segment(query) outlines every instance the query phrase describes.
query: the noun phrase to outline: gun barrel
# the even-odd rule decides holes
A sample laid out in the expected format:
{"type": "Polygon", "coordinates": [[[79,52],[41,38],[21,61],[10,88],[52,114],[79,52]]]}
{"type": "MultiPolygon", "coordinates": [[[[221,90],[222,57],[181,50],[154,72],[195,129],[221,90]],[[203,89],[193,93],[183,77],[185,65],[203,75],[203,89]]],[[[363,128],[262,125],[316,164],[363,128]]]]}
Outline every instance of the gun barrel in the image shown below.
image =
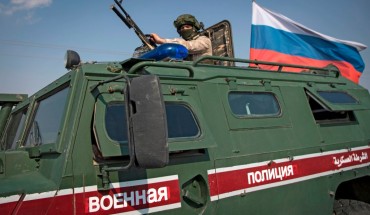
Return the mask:
{"type": "Polygon", "coordinates": [[[156,44],[151,44],[151,42],[144,34],[136,24],[131,18],[127,12],[124,9],[120,3],[116,0],[114,0],[115,2],[124,14],[124,15],[113,5],[112,4],[111,8],[116,14],[126,25],[130,30],[132,28],[135,32],[136,34],[143,43],[144,44],[151,50],[153,50],[156,46],[156,44]]]}
{"type": "Polygon", "coordinates": [[[124,9],[121,4],[122,0],[121,2],[118,2],[118,0],[114,0],[116,4],[120,7],[121,11],[125,14],[126,17],[131,17],[129,15],[124,9]]]}
{"type": "Polygon", "coordinates": [[[112,5],[111,8],[115,13],[126,25],[130,30],[132,27],[132,25],[128,22],[127,21],[125,17],[120,13],[114,5],[112,5]]]}

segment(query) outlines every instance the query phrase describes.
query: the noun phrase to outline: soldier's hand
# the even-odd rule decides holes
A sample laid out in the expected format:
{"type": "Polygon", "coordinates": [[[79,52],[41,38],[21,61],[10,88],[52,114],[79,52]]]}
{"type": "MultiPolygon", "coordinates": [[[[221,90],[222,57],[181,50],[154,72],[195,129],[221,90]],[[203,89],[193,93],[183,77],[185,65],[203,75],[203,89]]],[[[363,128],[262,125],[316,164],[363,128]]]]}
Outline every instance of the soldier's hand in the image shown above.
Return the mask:
{"type": "Polygon", "coordinates": [[[151,33],[150,36],[151,41],[155,42],[157,44],[161,44],[165,43],[164,39],[159,36],[159,35],[155,33],[151,33]]]}

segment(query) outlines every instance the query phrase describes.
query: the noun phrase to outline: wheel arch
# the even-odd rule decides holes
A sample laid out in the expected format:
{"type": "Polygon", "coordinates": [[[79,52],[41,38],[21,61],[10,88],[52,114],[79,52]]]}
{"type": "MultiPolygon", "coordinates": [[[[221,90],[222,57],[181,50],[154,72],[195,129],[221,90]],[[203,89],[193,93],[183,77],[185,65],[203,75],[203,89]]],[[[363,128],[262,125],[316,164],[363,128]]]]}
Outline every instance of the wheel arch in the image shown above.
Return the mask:
{"type": "Polygon", "coordinates": [[[362,177],[347,181],[340,183],[335,193],[335,198],[336,200],[341,199],[349,199],[356,200],[368,203],[370,204],[370,176],[365,176],[363,177],[362,177]]]}

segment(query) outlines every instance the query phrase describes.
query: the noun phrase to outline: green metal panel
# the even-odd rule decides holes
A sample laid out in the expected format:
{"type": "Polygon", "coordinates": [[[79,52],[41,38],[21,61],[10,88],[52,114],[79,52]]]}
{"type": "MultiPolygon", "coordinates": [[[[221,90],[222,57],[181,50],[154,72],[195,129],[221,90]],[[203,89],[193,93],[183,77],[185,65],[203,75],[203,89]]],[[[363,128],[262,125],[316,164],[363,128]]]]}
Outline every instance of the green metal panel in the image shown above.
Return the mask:
{"type": "Polygon", "coordinates": [[[281,86],[280,89],[283,96],[284,103],[286,104],[286,112],[289,112],[291,122],[294,126],[291,131],[294,133],[292,141],[294,145],[294,148],[312,148],[320,146],[322,141],[322,138],[317,125],[313,117],[307,100],[307,96],[305,93],[304,88],[297,86],[281,86]]]}
{"type": "Polygon", "coordinates": [[[15,104],[20,102],[27,98],[27,94],[8,94],[0,93],[0,106],[5,103],[13,103],[15,104]]]}

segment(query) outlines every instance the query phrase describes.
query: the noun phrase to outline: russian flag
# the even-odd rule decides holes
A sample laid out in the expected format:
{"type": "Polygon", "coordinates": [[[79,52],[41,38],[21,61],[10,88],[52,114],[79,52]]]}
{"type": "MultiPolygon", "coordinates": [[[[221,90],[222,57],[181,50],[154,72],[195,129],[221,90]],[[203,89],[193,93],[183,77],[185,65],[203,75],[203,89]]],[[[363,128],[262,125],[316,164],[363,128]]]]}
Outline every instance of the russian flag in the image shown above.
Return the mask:
{"type": "MultiPolygon", "coordinates": [[[[359,52],[367,47],[360,43],[350,41],[340,40],[320,33],[310,29],[280,14],[275,13],[259,6],[253,0],[252,30],[251,33],[250,59],[255,60],[265,61],[312,66],[317,67],[324,67],[329,64],[333,64],[338,67],[342,75],[356,83],[358,83],[365,66],[359,52]]],[[[271,66],[260,66],[264,69],[272,69],[271,66]]],[[[293,72],[298,72],[298,70],[293,70],[293,72]]]]}

